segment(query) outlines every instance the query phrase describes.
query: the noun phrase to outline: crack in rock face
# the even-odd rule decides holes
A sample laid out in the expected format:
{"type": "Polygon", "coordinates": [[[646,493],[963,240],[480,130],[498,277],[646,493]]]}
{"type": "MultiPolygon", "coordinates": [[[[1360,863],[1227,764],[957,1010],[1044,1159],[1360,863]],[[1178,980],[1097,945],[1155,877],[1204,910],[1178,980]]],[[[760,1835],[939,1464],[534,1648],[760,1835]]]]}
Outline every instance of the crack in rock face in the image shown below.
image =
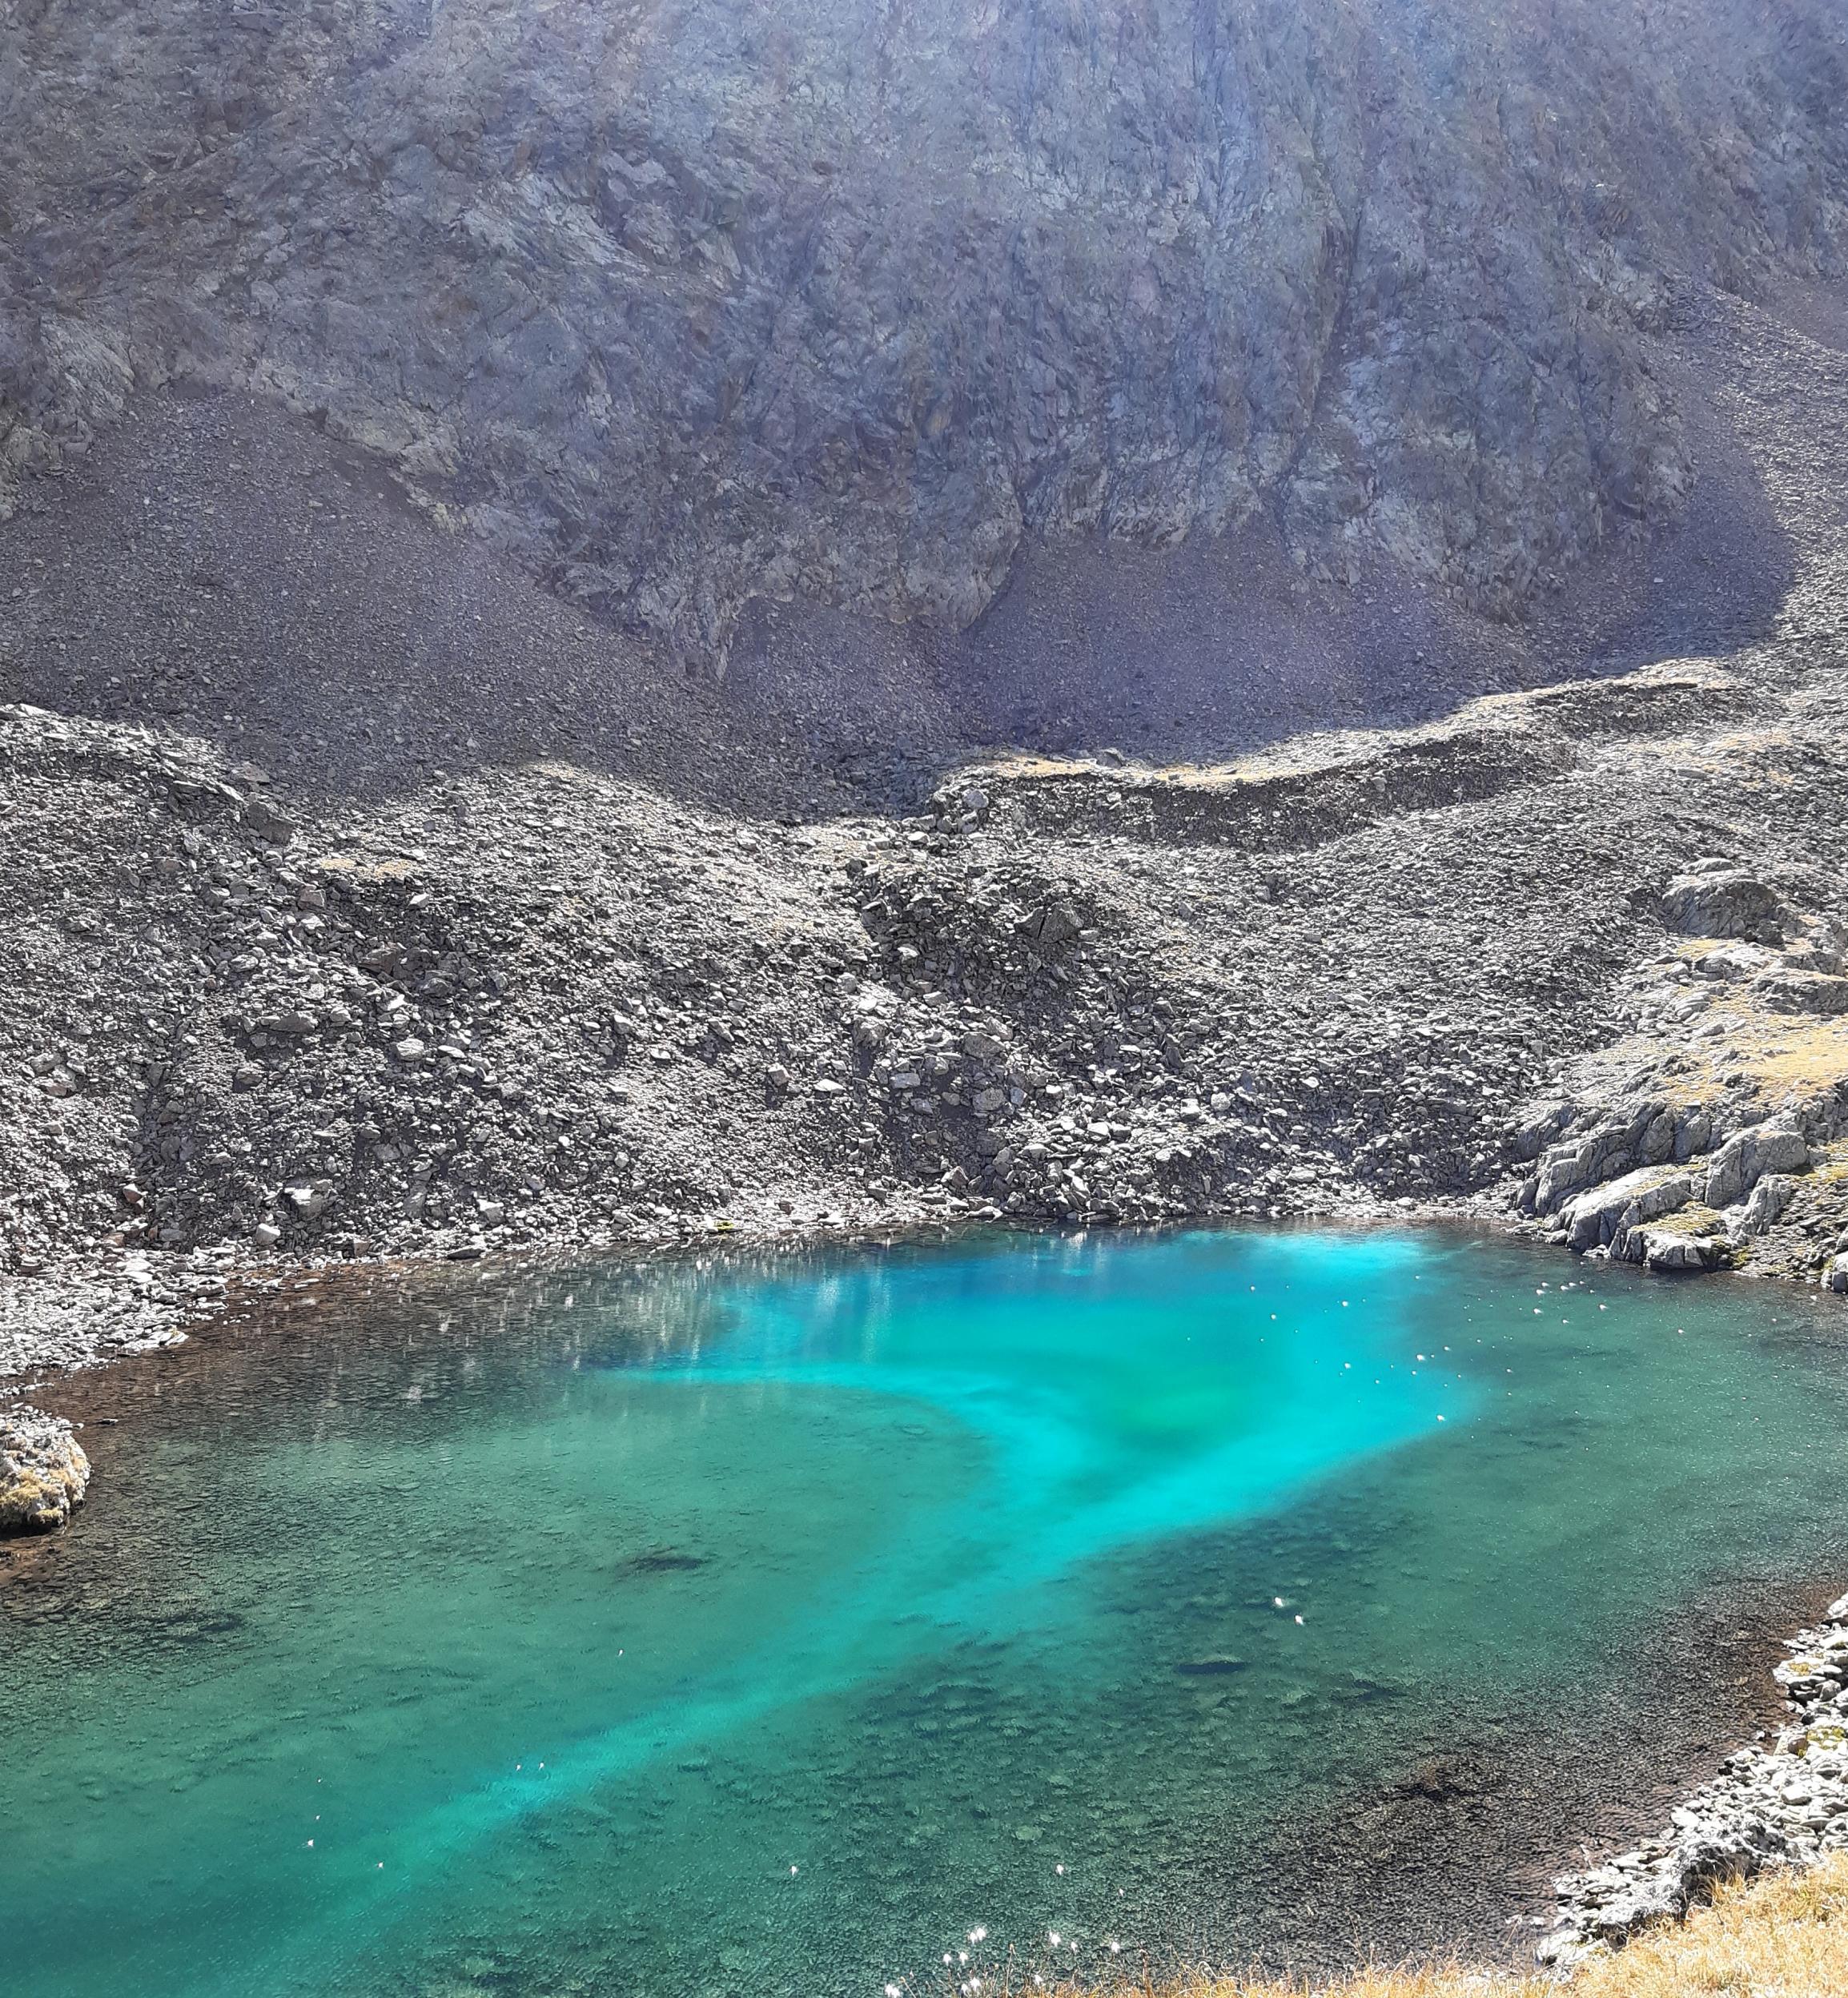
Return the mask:
{"type": "Polygon", "coordinates": [[[1510,615],[1616,532],[1673,515],[1692,478],[1679,413],[1646,358],[1685,276],[1746,290],[1839,267],[1848,179],[1848,66],[1838,13],[1820,0],[1690,9],[1665,34],[1637,0],[1528,8],[1336,0],[1286,7],[1017,6],[979,0],[823,0],[774,19],[737,0],[677,12],[337,1],[260,16],[187,0],[158,10],[98,1],[13,12],[0,36],[0,497],[114,420],[134,386],[183,380],[257,388],[380,457],[418,501],[517,555],[568,594],[720,657],[750,600],[805,598],[901,620],[965,626],[995,597],[1027,541],[1099,533],[1162,547],[1268,515],[1312,573],[1347,579],[1379,553],[1490,614],[1510,615]]]}

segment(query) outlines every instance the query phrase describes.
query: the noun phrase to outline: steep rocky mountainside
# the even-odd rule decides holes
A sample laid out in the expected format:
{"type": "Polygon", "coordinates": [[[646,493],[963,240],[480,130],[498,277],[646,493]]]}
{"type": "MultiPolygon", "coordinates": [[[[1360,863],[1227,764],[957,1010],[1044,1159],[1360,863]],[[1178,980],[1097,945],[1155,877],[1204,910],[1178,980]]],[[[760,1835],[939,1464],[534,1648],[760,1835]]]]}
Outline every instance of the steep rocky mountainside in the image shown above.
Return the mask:
{"type": "Polygon", "coordinates": [[[1352,577],[1376,560],[1495,614],[1513,613],[1626,530],[1672,518],[1689,495],[1707,403],[1664,372],[1656,346],[1691,283],[1762,299],[1841,275],[1848,244],[1848,26],[1837,0],[1296,0],[1204,6],[1175,0],[820,0],[772,10],[734,0],[617,8],[478,0],[319,0],[297,7],[11,0],[0,18],[0,497],[87,444],[149,385],[253,386],[372,455],[421,503],[516,554],[567,594],[721,658],[752,602],[790,598],[959,628],[982,612],[1033,548],[1094,534],[1159,546],[1259,525],[1312,574],[1352,577]]]}
{"type": "Polygon", "coordinates": [[[355,792],[329,737],[279,778],[188,730],[13,706],[0,710],[0,1370],[109,1353],[154,1340],[274,1260],[459,1255],[826,1225],[878,1230],[951,1218],[1136,1224],[1210,1216],[1496,1216],[1579,1250],[1674,1270],[1738,1266],[1848,1291],[1848,786],[1838,718],[1848,641],[1848,509],[1834,476],[1848,416],[1841,356],[1747,315],[1735,327],[1736,393],[1800,560],[1775,631],[1739,653],[1483,700],[1420,728],[1329,733],[1215,766],[1010,754],[962,766],[909,818],[838,810],[811,820],[549,758],[432,771],[375,797],[355,792]]]}
{"type": "Polygon", "coordinates": [[[948,1218],[1140,1224],[1207,1216],[1486,1216],[1661,1271],[1738,1266],[1848,1290],[1848,797],[1839,721],[1848,600],[1841,10],[1734,6],[1079,10],[603,14],[455,1],[425,11],[14,7],[0,26],[0,453],[12,509],[0,545],[0,1375],[161,1341],[226,1290],[329,1258],[454,1256],[948,1218]],[[1577,562],[1573,614],[1489,622],[1577,562]]]}

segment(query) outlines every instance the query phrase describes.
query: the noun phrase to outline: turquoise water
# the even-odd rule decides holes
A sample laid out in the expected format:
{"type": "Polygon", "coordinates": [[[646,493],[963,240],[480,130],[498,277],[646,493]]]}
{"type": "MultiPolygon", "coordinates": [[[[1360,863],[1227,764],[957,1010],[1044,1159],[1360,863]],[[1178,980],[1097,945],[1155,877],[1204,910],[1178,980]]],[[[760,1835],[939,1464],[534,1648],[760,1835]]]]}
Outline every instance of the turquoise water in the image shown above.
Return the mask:
{"type": "Polygon", "coordinates": [[[1079,1967],[1248,1948],[1338,1938],[1396,1866],[1430,1884],[1444,1829],[1604,1786],[1665,1719],[1652,1690],[1675,1614],[1827,1571],[1848,1512],[1842,1315],[1752,1285],[1573,1278],[1564,1259],[1444,1236],[1202,1233],[1162,1238],[1001,1238],[958,1246],[458,1278],[447,1293],[279,1313],[90,1391],[123,1418],[87,1433],[100,1463],[95,1502],[64,1541],[0,1558],[7,1712],[0,1754],[0,1937],[41,1998],[347,1993],[854,1993],[942,1983],[944,1949],[1079,1967]],[[1436,1803],[1460,1753],[1472,1804],[1436,1803]]]}

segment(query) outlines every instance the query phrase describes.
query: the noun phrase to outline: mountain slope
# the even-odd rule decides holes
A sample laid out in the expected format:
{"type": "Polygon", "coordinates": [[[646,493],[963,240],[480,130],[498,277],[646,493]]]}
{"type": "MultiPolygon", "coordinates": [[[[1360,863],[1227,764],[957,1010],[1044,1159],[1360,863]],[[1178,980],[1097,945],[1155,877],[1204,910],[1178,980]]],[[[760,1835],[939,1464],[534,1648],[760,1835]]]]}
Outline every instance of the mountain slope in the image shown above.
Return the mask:
{"type": "Polygon", "coordinates": [[[28,3],[0,31],[0,488],[90,440],[141,386],[170,380],[253,385],[377,456],[420,501],[486,536],[572,596],[721,657],[751,601],[793,599],[958,628],[978,616],[1032,547],[1095,534],[1159,546],[1263,524],[1312,573],[1352,577],[1379,559],[1496,616],[1511,616],[1628,529],[1673,518],[1693,475],[1684,396],[1662,378],[1653,345],[1689,277],[1757,295],[1842,273],[1848,238],[1848,28],[1833,0],[1693,5],[1320,0],[1292,5],[824,0],[771,16],[742,2],[609,9],[458,0],[429,8],[339,0],[288,13],[213,4],[28,3]]]}

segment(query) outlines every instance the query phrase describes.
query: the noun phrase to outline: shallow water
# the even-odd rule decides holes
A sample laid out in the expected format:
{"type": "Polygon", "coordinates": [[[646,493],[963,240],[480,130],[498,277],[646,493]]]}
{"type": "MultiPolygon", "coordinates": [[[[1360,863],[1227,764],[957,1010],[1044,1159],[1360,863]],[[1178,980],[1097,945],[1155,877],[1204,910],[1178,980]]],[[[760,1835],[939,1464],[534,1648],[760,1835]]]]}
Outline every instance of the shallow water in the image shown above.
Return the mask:
{"type": "Polygon", "coordinates": [[[1564,1259],[1444,1236],[1202,1233],[1162,1238],[1001,1238],[960,1245],[458,1278],[448,1294],[281,1315],[147,1368],[119,1394],[123,1426],[90,1430],[102,1471],[94,1504],[70,1535],[0,1563],[7,1711],[0,1763],[0,1937],[41,1998],[393,1992],[877,1993],[889,1979],[938,1983],[946,1948],[1074,1966],[1322,1948],[1424,1895],[1430,1936],[1460,1932],[1446,1884],[1480,1846],[1694,1745],[1702,1691],[1685,1676],[1754,1590],[1766,1600],[1828,1569],[1848,1514],[1848,1379],[1839,1314],[1754,1285],[1573,1278],[1564,1259]]]}

